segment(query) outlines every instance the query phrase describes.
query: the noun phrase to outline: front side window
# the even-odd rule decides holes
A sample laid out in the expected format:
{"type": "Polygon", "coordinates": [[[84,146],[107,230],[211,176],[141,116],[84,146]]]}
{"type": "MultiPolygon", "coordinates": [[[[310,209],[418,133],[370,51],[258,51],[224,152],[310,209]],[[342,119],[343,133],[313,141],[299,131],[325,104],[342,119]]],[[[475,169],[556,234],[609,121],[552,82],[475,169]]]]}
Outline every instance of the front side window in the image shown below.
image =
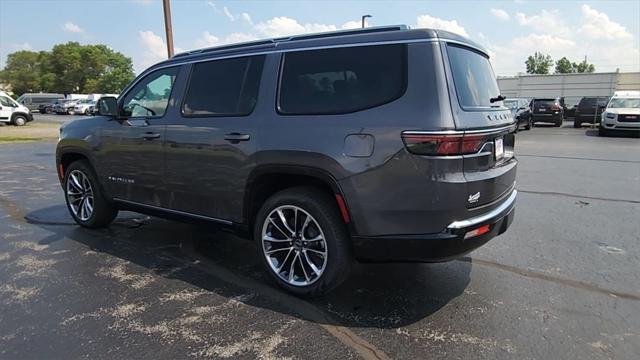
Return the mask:
{"type": "Polygon", "coordinates": [[[217,60],[194,64],[182,109],[183,114],[188,117],[235,116],[245,116],[250,114],[253,110],[257,101],[259,87],[265,55],[248,57],[217,60]]]}
{"type": "Polygon", "coordinates": [[[470,109],[475,108],[499,107],[502,103],[498,101],[491,103],[491,99],[498,97],[500,93],[494,73],[488,58],[484,55],[471,49],[449,44],[447,47],[447,52],[457,95],[461,107],[470,109]]]}
{"type": "Polygon", "coordinates": [[[14,107],[14,105],[12,101],[8,98],[4,96],[0,96],[0,105],[7,107],[14,107]]]}
{"type": "Polygon", "coordinates": [[[286,114],[311,115],[309,114],[336,114],[353,112],[381,105],[393,101],[404,94],[406,87],[406,46],[401,44],[366,46],[292,52],[284,55],[279,94],[279,112],[286,114]]]}
{"type": "Polygon", "coordinates": [[[179,71],[180,70],[176,67],[159,70],[148,75],[134,86],[132,90],[128,92],[123,102],[122,113],[124,116],[137,117],[160,117],[165,114],[169,101],[172,89],[179,71]]]}

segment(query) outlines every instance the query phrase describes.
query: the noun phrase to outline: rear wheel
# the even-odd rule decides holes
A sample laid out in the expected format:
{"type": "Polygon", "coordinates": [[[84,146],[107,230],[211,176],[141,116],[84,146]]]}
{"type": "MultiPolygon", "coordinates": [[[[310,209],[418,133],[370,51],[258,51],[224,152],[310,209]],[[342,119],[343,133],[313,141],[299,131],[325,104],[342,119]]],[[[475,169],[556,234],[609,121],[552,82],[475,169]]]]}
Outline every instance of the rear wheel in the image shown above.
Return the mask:
{"type": "Polygon", "coordinates": [[[26,117],[22,115],[16,115],[13,119],[13,124],[17,126],[22,126],[26,125],[27,121],[26,117]]]}
{"type": "Polygon", "coordinates": [[[579,128],[581,127],[581,123],[579,121],[575,120],[574,121],[573,127],[575,128],[579,128]]]}
{"type": "Polygon", "coordinates": [[[533,123],[531,119],[529,119],[528,118],[527,123],[525,127],[526,130],[531,130],[533,126],[533,123]]]}
{"type": "Polygon", "coordinates": [[[68,209],[74,220],[80,225],[89,228],[100,228],[109,225],[115,218],[118,211],[108,200],[103,193],[97,180],[97,177],[88,162],[84,160],[72,162],[66,170],[64,181],[65,197],[68,209]]]}
{"type": "Polygon", "coordinates": [[[336,206],[331,197],[319,190],[307,187],[296,187],[278,192],[268,199],[259,211],[255,222],[254,233],[261,259],[272,278],[284,289],[299,296],[317,296],[328,292],[340,284],[348,275],[352,260],[349,248],[349,238],[336,206]]]}
{"type": "Polygon", "coordinates": [[[563,119],[561,118],[557,120],[556,119],[555,126],[556,127],[561,127],[563,123],[563,119]]]}

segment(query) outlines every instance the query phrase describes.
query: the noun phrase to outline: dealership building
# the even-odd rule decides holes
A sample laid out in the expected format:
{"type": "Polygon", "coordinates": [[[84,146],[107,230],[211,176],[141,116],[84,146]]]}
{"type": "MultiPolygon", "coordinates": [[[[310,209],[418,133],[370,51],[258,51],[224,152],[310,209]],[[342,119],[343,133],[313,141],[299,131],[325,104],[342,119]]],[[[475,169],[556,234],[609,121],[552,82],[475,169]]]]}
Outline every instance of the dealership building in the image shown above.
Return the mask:
{"type": "Polygon", "coordinates": [[[589,73],[538,75],[522,74],[516,76],[498,77],[498,84],[502,95],[509,97],[523,97],[527,98],[542,97],[564,97],[567,106],[575,105],[584,96],[611,96],[615,91],[628,90],[635,90],[640,91],[640,72],[613,72],[609,73],[589,73]]]}

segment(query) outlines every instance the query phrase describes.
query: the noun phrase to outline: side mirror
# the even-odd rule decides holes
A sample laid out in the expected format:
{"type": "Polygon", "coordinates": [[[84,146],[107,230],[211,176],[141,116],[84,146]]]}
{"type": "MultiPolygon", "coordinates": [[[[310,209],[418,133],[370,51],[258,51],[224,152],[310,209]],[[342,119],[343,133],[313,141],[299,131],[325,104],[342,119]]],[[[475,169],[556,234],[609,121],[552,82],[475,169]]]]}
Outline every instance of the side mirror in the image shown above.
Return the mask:
{"type": "Polygon", "coordinates": [[[109,116],[113,117],[117,116],[117,102],[115,97],[101,97],[97,102],[94,109],[94,112],[99,115],[105,116],[109,116]]]}

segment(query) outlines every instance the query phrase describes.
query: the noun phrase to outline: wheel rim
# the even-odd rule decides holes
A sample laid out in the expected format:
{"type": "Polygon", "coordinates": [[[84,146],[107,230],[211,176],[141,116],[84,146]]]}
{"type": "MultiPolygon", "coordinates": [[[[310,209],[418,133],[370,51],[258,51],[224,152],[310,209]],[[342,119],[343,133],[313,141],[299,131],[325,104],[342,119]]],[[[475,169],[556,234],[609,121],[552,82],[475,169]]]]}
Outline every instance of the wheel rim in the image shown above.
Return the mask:
{"type": "Polygon", "coordinates": [[[87,221],[92,216],[94,208],[94,197],[91,184],[87,176],[81,170],[73,170],[67,178],[66,189],[66,194],[70,210],[73,214],[82,221],[87,221]]]}
{"type": "Polygon", "coordinates": [[[266,218],[262,228],[262,243],[263,253],[271,269],[278,277],[289,285],[298,286],[307,286],[316,282],[325,271],[327,263],[327,245],[324,234],[317,221],[306,211],[296,206],[290,205],[284,205],[273,210],[266,218]]]}
{"type": "Polygon", "coordinates": [[[16,119],[15,117],[15,124],[21,126],[25,124],[25,119],[21,117],[17,117],[16,119]]]}

